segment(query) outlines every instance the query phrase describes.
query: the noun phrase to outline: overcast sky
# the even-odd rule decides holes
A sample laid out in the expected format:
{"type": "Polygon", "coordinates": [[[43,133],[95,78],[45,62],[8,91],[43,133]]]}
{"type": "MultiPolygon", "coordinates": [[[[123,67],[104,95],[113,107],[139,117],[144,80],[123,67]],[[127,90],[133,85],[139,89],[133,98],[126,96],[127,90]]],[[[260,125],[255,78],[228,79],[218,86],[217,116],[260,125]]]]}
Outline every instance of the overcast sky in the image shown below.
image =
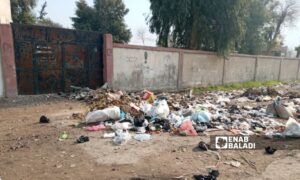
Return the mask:
{"type": "MultiPolygon", "coordinates": [[[[155,44],[156,36],[152,34],[148,31],[148,27],[145,20],[146,16],[148,15],[150,11],[149,9],[150,5],[149,0],[123,0],[127,8],[129,8],[129,13],[125,17],[126,23],[131,30],[133,35],[130,44],[142,44],[141,40],[136,36],[138,30],[143,29],[147,31],[147,38],[145,44],[147,45],[154,46],[155,44]]],[[[39,3],[36,9],[37,12],[43,3],[47,1],[47,7],[46,11],[48,12],[48,17],[57,22],[61,24],[67,28],[72,28],[72,22],[70,18],[74,16],[76,8],[75,4],[76,0],[43,0],[39,0],[39,3]]],[[[284,41],[285,45],[287,45],[290,49],[294,49],[294,47],[300,45],[300,14],[299,17],[294,24],[294,26],[290,26],[283,29],[284,41]]],[[[93,4],[93,0],[86,0],[90,6],[93,4]]],[[[296,0],[300,4],[300,0],[296,0]]]]}

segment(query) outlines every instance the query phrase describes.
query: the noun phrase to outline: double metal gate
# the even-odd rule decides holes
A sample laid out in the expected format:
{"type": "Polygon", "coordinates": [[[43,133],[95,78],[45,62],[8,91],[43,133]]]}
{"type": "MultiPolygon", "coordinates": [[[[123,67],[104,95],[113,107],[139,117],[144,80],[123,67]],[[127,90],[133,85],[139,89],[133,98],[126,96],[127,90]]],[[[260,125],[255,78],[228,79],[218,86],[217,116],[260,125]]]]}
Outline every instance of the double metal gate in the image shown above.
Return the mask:
{"type": "Polygon", "coordinates": [[[103,39],[102,34],[96,32],[82,31],[58,28],[47,27],[28,25],[16,24],[12,24],[14,39],[16,65],[18,88],[19,94],[37,94],[61,92],[69,92],[71,85],[78,86],[83,86],[93,88],[100,87],[103,83],[103,66],[102,51],[103,39]]]}

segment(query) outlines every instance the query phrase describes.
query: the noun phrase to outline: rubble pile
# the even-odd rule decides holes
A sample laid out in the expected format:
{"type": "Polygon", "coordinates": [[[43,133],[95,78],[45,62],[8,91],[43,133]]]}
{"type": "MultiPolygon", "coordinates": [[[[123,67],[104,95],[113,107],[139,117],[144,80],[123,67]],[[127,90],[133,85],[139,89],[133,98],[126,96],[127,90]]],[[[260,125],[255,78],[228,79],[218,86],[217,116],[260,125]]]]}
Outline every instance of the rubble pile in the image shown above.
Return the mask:
{"type": "Polygon", "coordinates": [[[300,123],[295,119],[299,118],[300,110],[300,97],[291,97],[289,93],[284,94],[278,91],[274,88],[265,87],[242,90],[236,90],[229,92],[218,91],[212,92],[206,92],[199,95],[193,95],[192,92],[180,93],[164,93],[156,94],[147,90],[136,93],[129,93],[104,89],[93,90],[86,88],[76,88],[75,92],[70,94],[69,98],[85,101],[89,107],[90,112],[86,114],[83,120],[86,126],[85,129],[91,131],[105,131],[103,138],[111,138],[116,145],[120,145],[125,143],[132,138],[138,141],[145,141],[151,139],[151,134],[159,132],[169,132],[176,135],[187,136],[196,136],[200,134],[212,131],[225,130],[237,135],[264,135],[269,138],[290,136],[295,137],[300,137],[300,123]]]}

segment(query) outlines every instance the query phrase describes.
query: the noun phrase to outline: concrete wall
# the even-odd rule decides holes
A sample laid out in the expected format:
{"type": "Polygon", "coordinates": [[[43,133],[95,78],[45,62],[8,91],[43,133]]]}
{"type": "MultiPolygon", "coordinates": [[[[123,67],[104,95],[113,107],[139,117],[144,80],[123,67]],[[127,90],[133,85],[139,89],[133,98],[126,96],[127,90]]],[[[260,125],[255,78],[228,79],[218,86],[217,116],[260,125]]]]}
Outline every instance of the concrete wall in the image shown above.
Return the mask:
{"type": "Polygon", "coordinates": [[[283,81],[295,80],[297,79],[298,71],[298,65],[299,61],[296,61],[292,59],[283,59],[281,62],[281,63],[280,80],[283,81]]]}
{"type": "Polygon", "coordinates": [[[256,80],[260,81],[275,80],[279,80],[280,70],[281,58],[263,57],[258,57],[257,60],[256,79],[256,80]]]}
{"type": "Polygon", "coordinates": [[[256,59],[252,57],[242,56],[230,56],[228,60],[225,60],[224,77],[224,82],[222,83],[231,83],[240,82],[253,81],[255,77],[255,69],[256,59]]]}
{"type": "Polygon", "coordinates": [[[117,89],[132,90],[153,89],[151,90],[170,89],[177,89],[178,67],[179,53],[173,52],[167,52],[147,50],[136,49],[113,48],[113,87],[117,89]]]}
{"type": "Polygon", "coordinates": [[[298,70],[298,74],[297,78],[299,81],[300,77],[300,61],[299,59],[298,70]]]}
{"type": "Polygon", "coordinates": [[[11,12],[10,1],[11,0],[1,0],[0,3],[0,24],[7,24],[12,22],[11,12]]]}
{"type": "Polygon", "coordinates": [[[182,76],[181,87],[202,86],[211,85],[222,84],[223,71],[224,59],[221,57],[216,56],[212,54],[200,54],[184,53],[183,57],[182,72],[182,76]]]}
{"type": "Polygon", "coordinates": [[[196,51],[182,49],[166,48],[160,48],[137,46],[118,44],[113,44],[112,70],[113,74],[111,78],[113,88],[135,91],[145,89],[155,90],[176,89],[182,89],[190,87],[200,86],[217,85],[229,83],[252,81],[256,80],[259,81],[277,80],[286,81],[295,80],[300,78],[300,59],[284,59],[279,57],[259,56],[242,55],[236,54],[230,56],[226,59],[210,52],[196,51]]]}
{"type": "Polygon", "coordinates": [[[3,75],[2,64],[2,60],[1,56],[2,58],[1,51],[0,49],[0,98],[4,96],[4,80],[3,75]]]}

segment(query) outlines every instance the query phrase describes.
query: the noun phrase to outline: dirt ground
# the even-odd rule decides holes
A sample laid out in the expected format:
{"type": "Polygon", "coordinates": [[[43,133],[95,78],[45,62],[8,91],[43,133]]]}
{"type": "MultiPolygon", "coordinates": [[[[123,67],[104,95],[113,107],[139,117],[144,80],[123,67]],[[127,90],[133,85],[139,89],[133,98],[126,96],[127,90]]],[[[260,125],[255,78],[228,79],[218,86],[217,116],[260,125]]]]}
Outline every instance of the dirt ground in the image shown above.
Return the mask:
{"type": "Polygon", "coordinates": [[[188,137],[173,136],[168,133],[154,134],[151,141],[139,142],[132,140],[122,146],[116,146],[112,144],[110,139],[103,139],[101,136],[103,132],[87,132],[71,125],[79,121],[72,118],[72,113],[85,112],[86,108],[82,103],[64,99],[53,95],[29,96],[12,99],[0,99],[0,180],[31,179],[191,179],[194,174],[207,174],[208,168],[217,168],[220,173],[219,179],[246,179],[250,180],[265,179],[283,179],[296,180],[300,179],[300,150],[285,151],[279,150],[273,155],[265,155],[264,150],[246,151],[218,151],[221,158],[219,162],[216,152],[199,151],[196,147],[200,140],[208,140],[208,136],[188,137]],[[81,134],[90,136],[90,141],[82,144],[73,143],[81,134]],[[51,124],[38,124],[40,115],[46,115],[51,119],[51,124]],[[59,134],[65,131],[70,135],[66,141],[58,141],[59,134]],[[233,160],[241,162],[241,166],[237,168],[225,163],[233,160]]]}

